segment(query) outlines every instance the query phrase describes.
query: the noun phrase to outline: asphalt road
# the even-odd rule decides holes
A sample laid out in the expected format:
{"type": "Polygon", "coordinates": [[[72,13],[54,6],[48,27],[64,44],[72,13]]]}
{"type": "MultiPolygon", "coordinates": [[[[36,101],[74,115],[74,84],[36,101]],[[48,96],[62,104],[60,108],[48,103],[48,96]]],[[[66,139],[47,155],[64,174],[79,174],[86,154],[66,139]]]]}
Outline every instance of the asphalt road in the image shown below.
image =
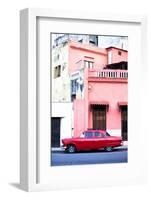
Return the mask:
{"type": "Polygon", "coordinates": [[[128,160],[128,155],[127,150],[123,149],[125,150],[118,149],[111,152],[98,151],[96,152],[80,152],[72,154],[66,153],[63,151],[57,152],[52,152],[51,157],[51,166],[57,166],[74,165],[93,164],[98,164],[117,163],[126,163],[128,160]]]}

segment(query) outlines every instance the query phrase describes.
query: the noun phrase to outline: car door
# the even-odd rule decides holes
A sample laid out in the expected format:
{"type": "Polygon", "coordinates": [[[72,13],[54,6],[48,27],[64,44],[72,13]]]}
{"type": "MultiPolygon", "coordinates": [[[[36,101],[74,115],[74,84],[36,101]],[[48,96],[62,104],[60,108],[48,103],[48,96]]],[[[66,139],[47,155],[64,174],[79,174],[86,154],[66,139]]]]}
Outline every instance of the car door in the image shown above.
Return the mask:
{"type": "Polygon", "coordinates": [[[94,139],[95,143],[94,141],[95,144],[94,145],[96,149],[104,148],[105,144],[106,146],[106,141],[107,143],[105,136],[104,138],[104,134],[101,133],[96,131],[94,134],[94,139]]]}
{"type": "Polygon", "coordinates": [[[83,148],[84,149],[94,149],[94,135],[92,131],[86,131],[85,133],[84,131],[84,135],[83,146],[82,144],[83,148]]]}
{"type": "Polygon", "coordinates": [[[113,137],[112,137],[106,132],[104,135],[103,133],[104,137],[104,147],[113,146],[114,145],[114,141],[113,137]]]}

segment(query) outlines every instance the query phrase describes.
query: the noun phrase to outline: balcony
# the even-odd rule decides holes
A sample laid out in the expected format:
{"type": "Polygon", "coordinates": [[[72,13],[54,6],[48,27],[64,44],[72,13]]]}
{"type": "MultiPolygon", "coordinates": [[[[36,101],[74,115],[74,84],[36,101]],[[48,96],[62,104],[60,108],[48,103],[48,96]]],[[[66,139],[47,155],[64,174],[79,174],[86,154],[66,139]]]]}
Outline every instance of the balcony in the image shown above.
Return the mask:
{"type": "Polygon", "coordinates": [[[128,70],[111,70],[111,69],[109,70],[105,69],[105,70],[89,69],[88,73],[88,77],[91,78],[101,78],[116,79],[127,79],[128,77],[128,70]]]}

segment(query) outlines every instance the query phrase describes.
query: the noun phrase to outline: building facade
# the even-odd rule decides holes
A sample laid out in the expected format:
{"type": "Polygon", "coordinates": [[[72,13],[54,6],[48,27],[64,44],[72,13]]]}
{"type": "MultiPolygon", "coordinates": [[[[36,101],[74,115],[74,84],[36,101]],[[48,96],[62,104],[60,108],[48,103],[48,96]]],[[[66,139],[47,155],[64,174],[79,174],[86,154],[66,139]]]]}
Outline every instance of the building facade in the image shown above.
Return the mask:
{"type": "Polygon", "coordinates": [[[123,140],[128,140],[127,131],[128,89],[128,51],[115,47],[101,48],[84,43],[72,41],[69,42],[58,46],[53,49],[52,58],[52,108],[53,106],[52,115],[52,136],[53,140],[52,145],[53,146],[56,137],[58,142],[54,145],[59,146],[62,138],[74,136],[75,137],[79,136],[84,130],[91,129],[101,129],[109,131],[110,134],[115,135],[119,135],[123,137],[123,140]],[[56,125],[61,130],[54,131],[56,125]]]}

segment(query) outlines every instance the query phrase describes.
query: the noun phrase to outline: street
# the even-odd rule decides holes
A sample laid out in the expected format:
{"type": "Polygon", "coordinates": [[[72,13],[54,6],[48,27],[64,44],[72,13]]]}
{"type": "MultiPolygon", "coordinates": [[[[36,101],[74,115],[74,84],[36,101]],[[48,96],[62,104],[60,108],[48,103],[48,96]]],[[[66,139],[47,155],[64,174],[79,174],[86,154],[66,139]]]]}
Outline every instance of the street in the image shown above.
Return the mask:
{"type": "Polygon", "coordinates": [[[51,166],[59,166],[70,165],[74,165],[93,164],[97,164],[116,163],[126,163],[128,160],[128,156],[127,149],[117,149],[111,152],[100,151],[86,152],[80,152],[72,154],[66,153],[63,151],[53,151],[51,155],[51,166]]]}

